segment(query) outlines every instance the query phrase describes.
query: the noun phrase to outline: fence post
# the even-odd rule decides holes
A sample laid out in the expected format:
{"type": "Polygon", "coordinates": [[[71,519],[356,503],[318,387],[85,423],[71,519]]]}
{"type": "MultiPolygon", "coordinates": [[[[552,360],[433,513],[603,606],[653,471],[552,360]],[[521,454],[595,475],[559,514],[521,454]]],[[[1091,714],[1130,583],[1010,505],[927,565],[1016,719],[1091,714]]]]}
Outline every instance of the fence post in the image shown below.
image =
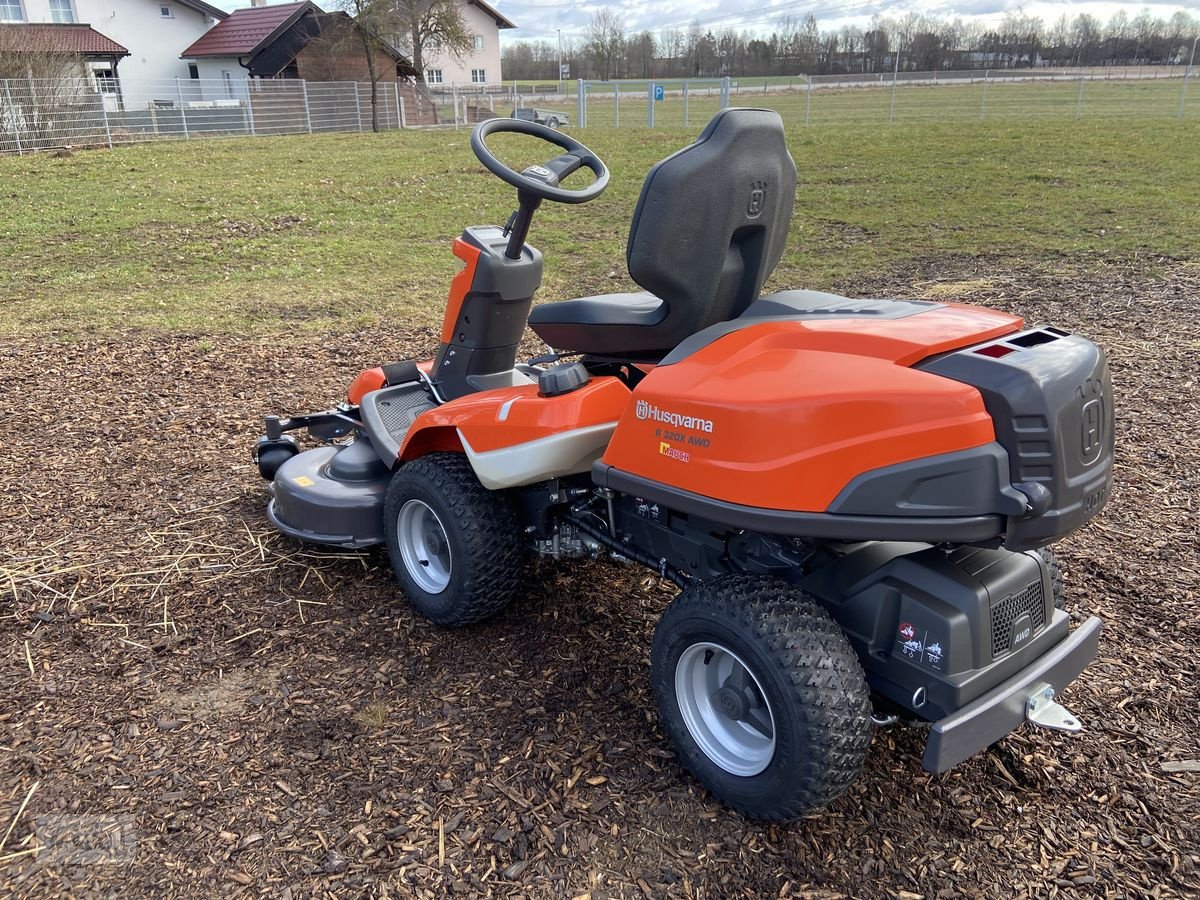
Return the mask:
{"type": "Polygon", "coordinates": [[[683,83],[683,98],[684,108],[683,112],[684,120],[684,125],[686,128],[689,124],[689,96],[688,83],[685,79],[683,83]]]}
{"type": "Polygon", "coordinates": [[[356,115],[358,126],[358,130],[360,133],[364,130],[362,116],[360,92],[360,86],[358,82],[354,80],[353,84],[355,93],[355,101],[356,115]]]}
{"type": "Polygon", "coordinates": [[[23,150],[20,137],[20,122],[17,121],[15,104],[12,99],[9,80],[5,79],[4,83],[7,106],[11,111],[14,130],[14,137],[19,155],[23,155],[23,150]]]}
{"type": "Polygon", "coordinates": [[[619,114],[619,99],[620,89],[619,82],[614,82],[614,127],[619,127],[620,123],[619,114]]]}
{"type": "Polygon", "coordinates": [[[807,79],[807,84],[805,110],[804,125],[809,125],[810,120],[811,100],[813,85],[811,75],[807,79]]]}
{"type": "Polygon", "coordinates": [[[586,116],[586,87],[583,79],[577,79],[577,96],[578,114],[577,116],[579,127],[586,127],[587,123],[586,116]]]}
{"type": "Polygon", "coordinates": [[[249,80],[247,81],[246,108],[245,119],[248,130],[249,136],[256,136],[256,128],[253,110],[252,99],[251,84],[249,80]]]}
{"type": "Polygon", "coordinates": [[[720,106],[721,109],[729,108],[730,103],[730,94],[731,80],[729,76],[724,76],[721,83],[720,106]]]}
{"type": "Polygon", "coordinates": [[[399,126],[402,130],[407,127],[406,120],[406,112],[404,99],[399,94],[398,88],[397,91],[397,98],[399,122],[399,126]]]}
{"type": "MultiPolygon", "coordinates": [[[[306,79],[300,79],[305,115],[307,133],[311,135],[313,131],[310,106],[306,79]]],[[[357,99],[357,84],[356,86],[356,101],[357,99]]]]}
{"type": "Polygon", "coordinates": [[[986,100],[989,81],[988,76],[990,70],[985,70],[985,78],[984,78],[981,98],[980,115],[980,122],[984,121],[986,113],[986,100]]]}
{"type": "Polygon", "coordinates": [[[113,146],[111,129],[105,101],[105,96],[103,92],[99,92],[98,97],[100,104],[104,125],[107,145],[110,150],[113,146]]]}
{"type": "Polygon", "coordinates": [[[1185,72],[1181,88],[1180,102],[1177,117],[1178,120],[1182,120],[1185,112],[1185,105],[1188,83],[1189,78],[1192,70],[1192,66],[1189,62],[1189,65],[1185,72]]]}
{"type": "Polygon", "coordinates": [[[894,121],[894,113],[896,93],[898,73],[898,64],[897,68],[894,72],[889,107],[889,115],[888,122],[890,126],[894,121]]]}
{"type": "Polygon", "coordinates": [[[1078,121],[1081,117],[1084,94],[1085,77],[1085,73],[1081,71],[1080,78],[1079,89],[1075,119],[1078,121]]]}
{"type": "Polygon", "coordinates": [[[185,139],[189,139],[190,137],[187,121],[186,113],[184,106],[181,89],[180,80],[176,75],[175,80],[177,92],[177,97],[180,112],[183,131],[185,139]]]}
{"type": "Polygon", "coordinates": [[[648,82],[648,95],[647,127],[654,128],[654,104],[655,86],[653,82],[648,82]]]}
{"type": "Polygon", "coordinates": [[[456,131],[459,125],[459,98],[457,84],[456,82],[452,87],[452,99],[454,120],[454,124],[456,131]]]}

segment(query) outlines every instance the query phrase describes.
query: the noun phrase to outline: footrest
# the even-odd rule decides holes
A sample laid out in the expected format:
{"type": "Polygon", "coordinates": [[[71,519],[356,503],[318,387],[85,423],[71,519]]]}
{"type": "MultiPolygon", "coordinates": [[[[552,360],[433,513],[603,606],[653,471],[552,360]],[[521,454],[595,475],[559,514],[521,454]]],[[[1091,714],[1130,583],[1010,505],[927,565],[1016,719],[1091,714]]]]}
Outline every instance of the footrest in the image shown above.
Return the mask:
{"type": "Polygon", "coordinates": [[[390,467],[394,465],[402,443],[414,420],[422,413],[437,406],[429,396],[421,382],[411,382],[371,392],[363,397],[360,406],[360,414],[368,435],[381,456],[390,467]]]}

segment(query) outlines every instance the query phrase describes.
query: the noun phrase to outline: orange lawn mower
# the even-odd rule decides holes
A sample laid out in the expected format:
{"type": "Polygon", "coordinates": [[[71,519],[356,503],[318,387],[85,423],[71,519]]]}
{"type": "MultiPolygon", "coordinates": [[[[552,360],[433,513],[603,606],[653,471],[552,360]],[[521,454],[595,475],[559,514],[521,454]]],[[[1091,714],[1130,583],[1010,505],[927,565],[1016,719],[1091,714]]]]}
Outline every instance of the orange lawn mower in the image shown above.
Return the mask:
{"type": "Polygon", "coordinates": [[[1113,405],[1105,354],[1095,344],[1055,327],[1028,328],[1017,315],[951,303],[844,297],[802,289],[759,294],[785,248],[798,177],[778,113],[741,107],[718,112],[697,140],[651,168],[633,214],[627,250],[628,273],[645,291],[531,305],[542,278],[542,255],[525,241],[541,202],[585,203],[601,195],[610,180],[605,163],[577,139],[530,121],[500,117],[478,125],[470,143],[481,164],[517,190],[518,206],[505,227],[470,227],[453,244],[463,269],[453,278],[437,356],[364,370],[353,382],[346,402],[322,413],[268,419],[254,456],[270,487],[269,518],[282,532],[305,541],[354,548],[385,543],[399,584],[417,611],[440,626],[465,626],[496,614],[516,597],[526,554],[555,558],[609,555],[642,564],[682,590],[657,624],[651,651],[651,680],[664,726],[684,766],[721,801],[753,818],[789,821],[828,804],[857,777],[875,729],[902,720],[928,728],[923,766],[943,773],[1025,723],[1077,732],[1082,723],[1055,699],[1096,655],[1101,621],[1092,616],[1072,631],[1062,604],[1062,573],[1047,546],[1097,515],[1109,494],[1113,465],[1113,405]],[[512,170],[488,150],[486,138],[503,131],[538,137],[563,151],[545,164],[512,170]],[[526,325],[555,352],[527,363],[516,359],[526,325]],[[303,453],[287,432],[304,427],[322,444],[303,453]],[[586,187],[568,189],[561,182],[583,167],[596,176],[586,187]]]}

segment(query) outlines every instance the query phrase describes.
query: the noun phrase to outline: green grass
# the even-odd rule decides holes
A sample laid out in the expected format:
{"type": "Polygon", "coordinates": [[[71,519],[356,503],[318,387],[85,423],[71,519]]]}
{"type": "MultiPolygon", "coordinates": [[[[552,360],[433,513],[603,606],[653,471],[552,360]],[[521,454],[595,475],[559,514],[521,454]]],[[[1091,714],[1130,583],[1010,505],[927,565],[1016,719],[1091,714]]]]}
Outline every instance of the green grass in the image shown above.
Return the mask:
{"type": "MultiPolygon", "coordinates": [[[[466,224],[502,223],[512,205],[512,191],[484,171],[471,155],[466,130],[199,141],[81,152],[64,159],[40,156],[0,157],[0,332],[71,335],[139,328],[202,335],[376,326],[433,327],[439,320],[453,266],[448,243],[466,224]]],[[[1197,258],[1200,122],[1163,120],[1081,121],[1058,118],[1020,124],[1004,122],[789,128],[789,144],[801,172],[791,242],[772,284],[823,288],[932,256],[996,254],[1022,260],[1064,257],[1085,262],[1149,254],[1197,258]]],[[[587,207],[544,206],[530,239],[547,257],[542,299],[625,289],[623,250],[630,215],[644,174],[653,162],[695,137],[704,117],[688,128],[577,131],[610,165],[615,175],[608,193],[587,207]]],[[[549,155],[531,141],[520,158],[514,141],[504,141],[505,153],[527,164],[549,155]]]]}

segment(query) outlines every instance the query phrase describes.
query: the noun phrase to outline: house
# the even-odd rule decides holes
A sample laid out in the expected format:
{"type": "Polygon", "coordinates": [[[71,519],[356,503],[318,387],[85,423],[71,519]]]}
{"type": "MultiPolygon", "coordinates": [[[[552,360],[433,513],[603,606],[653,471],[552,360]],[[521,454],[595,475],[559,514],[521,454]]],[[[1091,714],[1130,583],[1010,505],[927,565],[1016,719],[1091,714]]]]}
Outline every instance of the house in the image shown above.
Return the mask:
{"type": "MultiPolygon", "coordinates": [[[[182,52],[182,58],[192,61],[202,81],[222,82],[230,97],[236,96],[234,84],[247,78],[270,79],[302,79],[314,81],[370,81],[370,73],[366,52],[354,31],[354,21],[344,12],[327,13],[308,0],[289,4],[257,5],[236,11],[182,52]]],[[[377,72],[382,72],[384,80],[408,79],[417,75],[409,61],[392,47],[384,45],[384,61],[377,61],[377,72]]]]}
{"type": "Polygon", "coordinates": [[[106,90],[115,90],[118,77],[133,82],[166,81],[189,77],[188,65],[180,59],[179,52],[229,14],[201,0],[0,0],[0,22],[53,26],[53,31],[42,33],[41,37],[51,36],[63,50],[80,50],[91,73],[106,90]],[[122,52],[113,52],[113,47],[86,36],[89,31],[102,36],[122,52]]]}
{"type": "Polygon", "coordinates": [[[499,31],[517,27],[513,22],[482,0],[461,0],[460,12],[467,28],[474,36],[474,49],[460,60],[448,54],[427,51],[424,61],[426,83],[431,86],[499,84],[502,80],[499,31]]]}

